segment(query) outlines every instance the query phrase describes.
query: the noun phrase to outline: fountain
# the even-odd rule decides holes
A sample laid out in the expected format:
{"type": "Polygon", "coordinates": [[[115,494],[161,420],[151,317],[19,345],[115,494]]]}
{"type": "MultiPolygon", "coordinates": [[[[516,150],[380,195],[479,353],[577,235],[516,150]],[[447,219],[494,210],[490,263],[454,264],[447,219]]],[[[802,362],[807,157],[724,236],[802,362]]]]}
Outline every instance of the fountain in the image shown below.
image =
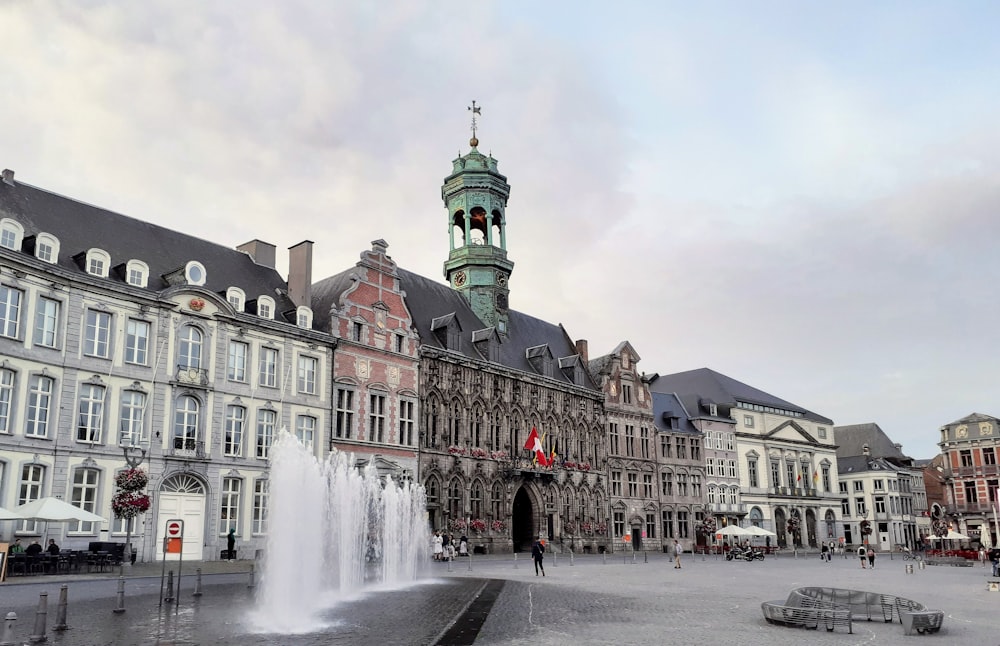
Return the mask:
{"type": "Polygon", "coordinates": [[[422,488],[409,484],[399,485],[390,479],[381,480],[371,462],[363,471],[354,467],[354,455],[334,451],[322,464],[292,435],[282,430],[272,448],[269,482],[268,534],[254,623],[262,631],[288,633],[314,632],[330,626],[330,620],[322,615],[333,606],[372,590],[403,587],[415,583],[427,558],[428,535],[425,498],[422,488]]]}

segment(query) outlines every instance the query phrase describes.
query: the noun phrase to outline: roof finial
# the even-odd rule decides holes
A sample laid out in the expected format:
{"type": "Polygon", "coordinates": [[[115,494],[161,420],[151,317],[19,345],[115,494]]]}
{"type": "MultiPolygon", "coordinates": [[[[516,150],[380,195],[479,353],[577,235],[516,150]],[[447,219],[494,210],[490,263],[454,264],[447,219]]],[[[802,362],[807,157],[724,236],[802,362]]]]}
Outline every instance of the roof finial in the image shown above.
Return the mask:
{"type": "Polygon", "coordinates": [[[475,105],[477,101],[473,100],[471,105],[467,109],[472,112],[472,120],[471,124],[472,136],[470,140],[470,146],[474,148],[478,146],[478,140],[476,136],[477,126],[477,115],[481,115],[481,107],[475,105]]]}

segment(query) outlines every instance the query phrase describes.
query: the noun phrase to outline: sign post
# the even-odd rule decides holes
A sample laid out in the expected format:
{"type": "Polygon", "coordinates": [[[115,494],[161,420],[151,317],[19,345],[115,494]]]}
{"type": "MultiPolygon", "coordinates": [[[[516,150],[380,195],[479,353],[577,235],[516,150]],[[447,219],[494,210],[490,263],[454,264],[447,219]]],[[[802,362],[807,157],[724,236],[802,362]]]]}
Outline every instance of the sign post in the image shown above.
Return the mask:
{"type": "Polygon", "coordinates": [[[181,571],[183,554],[183,545],[184,523],[183,519],[170,519],[166,521],[163,542],[163,564],[161,574],[160,605],[162,606],[163,600],[163,592],[166,570],[167,554],[178,554],[178,574],[177,587],[178,593],[180,588],[181,571]]]}

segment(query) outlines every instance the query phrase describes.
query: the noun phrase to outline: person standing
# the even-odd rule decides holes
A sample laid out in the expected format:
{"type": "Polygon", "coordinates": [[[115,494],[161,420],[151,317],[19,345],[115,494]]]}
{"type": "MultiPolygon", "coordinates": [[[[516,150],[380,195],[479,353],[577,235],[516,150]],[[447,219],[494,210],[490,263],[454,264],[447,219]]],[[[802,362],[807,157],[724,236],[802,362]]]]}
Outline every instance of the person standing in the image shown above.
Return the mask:
{"type": "Polygon", "coordinates": [[[821,561],[828,562],[829,560],[829,546],[823,542],[821,550],[821,561]]]}
{"type": "Polygon", "coordinates": [[[231,528],[227,536],[227,555],[229,561],[235,561],[235,544],[236,540],[235,533],[235,528],[231,528]]]}
{"type": "Polygon", "coordinates": [[[436,561],[441,561],[443,557],[443,539],[440,530],[434,532],[432,551],[433,549],[433,559],[436,561]]]}
{"type": "Polygon", "coordinates": [[[544,543],[540,540],[540,536],[536,536],[535,541],[532,546],[532,556],[535,566],[536,576],[539,576],[539,569],[541,572],[541,576],[545,576],[544,566],[543,563],[545,548],[544,543]]]}
{"type": "Polygon", "coordinates": [[[870,569],[875,569],[875,553],[872,547],[869,544],[867,552],[867,557],[870,569]]]}
{"type": "Polygon", "coordinates": [[[674,562],[675,562],[674,569],[681,569],[681,555],[683,551],[682,547],[676,538],[673,542],[674,562]]]}
{"type": "Polygon", "coordinates": [[[1000,547],[993,547],[988,554],[990,560],[992,564],[992,577],[1000,577],[1000,547]]]}
{"type": "Polygon", "coordinates": [[[857,554],[859,558],[862,569],[866,569],[866,561],[867,551],[864,545],[863,545],[858,548],[857,554]]]}

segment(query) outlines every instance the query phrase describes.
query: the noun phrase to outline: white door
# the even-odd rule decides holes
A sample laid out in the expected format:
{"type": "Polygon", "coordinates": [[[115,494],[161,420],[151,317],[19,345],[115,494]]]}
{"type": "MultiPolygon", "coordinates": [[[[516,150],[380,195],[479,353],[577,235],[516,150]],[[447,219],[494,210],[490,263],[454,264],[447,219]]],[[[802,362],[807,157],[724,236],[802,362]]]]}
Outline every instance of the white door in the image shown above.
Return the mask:
{"type": "Polygon", "coordinates": [[[890,551],[889,533],[885,532],[879,532],[880,551],[890,551]]]}
{"type": "MultiPolygon", "coordinates": [[[[198,479],[185,475],[176,475],[167,479],[161,489],[157,514],[156,535],[156,548],[157,560],[163,559],[163,540],[165,536],[165,527],[168,520],[179,519],[184,521],[184,528],[182,548],[183,560],[203,560],[203,545],[206,497],[204,488],[198,479]]],[[[181,555],[169,554],[165,556],[167,560],[179,560],[181,555]]]]}

